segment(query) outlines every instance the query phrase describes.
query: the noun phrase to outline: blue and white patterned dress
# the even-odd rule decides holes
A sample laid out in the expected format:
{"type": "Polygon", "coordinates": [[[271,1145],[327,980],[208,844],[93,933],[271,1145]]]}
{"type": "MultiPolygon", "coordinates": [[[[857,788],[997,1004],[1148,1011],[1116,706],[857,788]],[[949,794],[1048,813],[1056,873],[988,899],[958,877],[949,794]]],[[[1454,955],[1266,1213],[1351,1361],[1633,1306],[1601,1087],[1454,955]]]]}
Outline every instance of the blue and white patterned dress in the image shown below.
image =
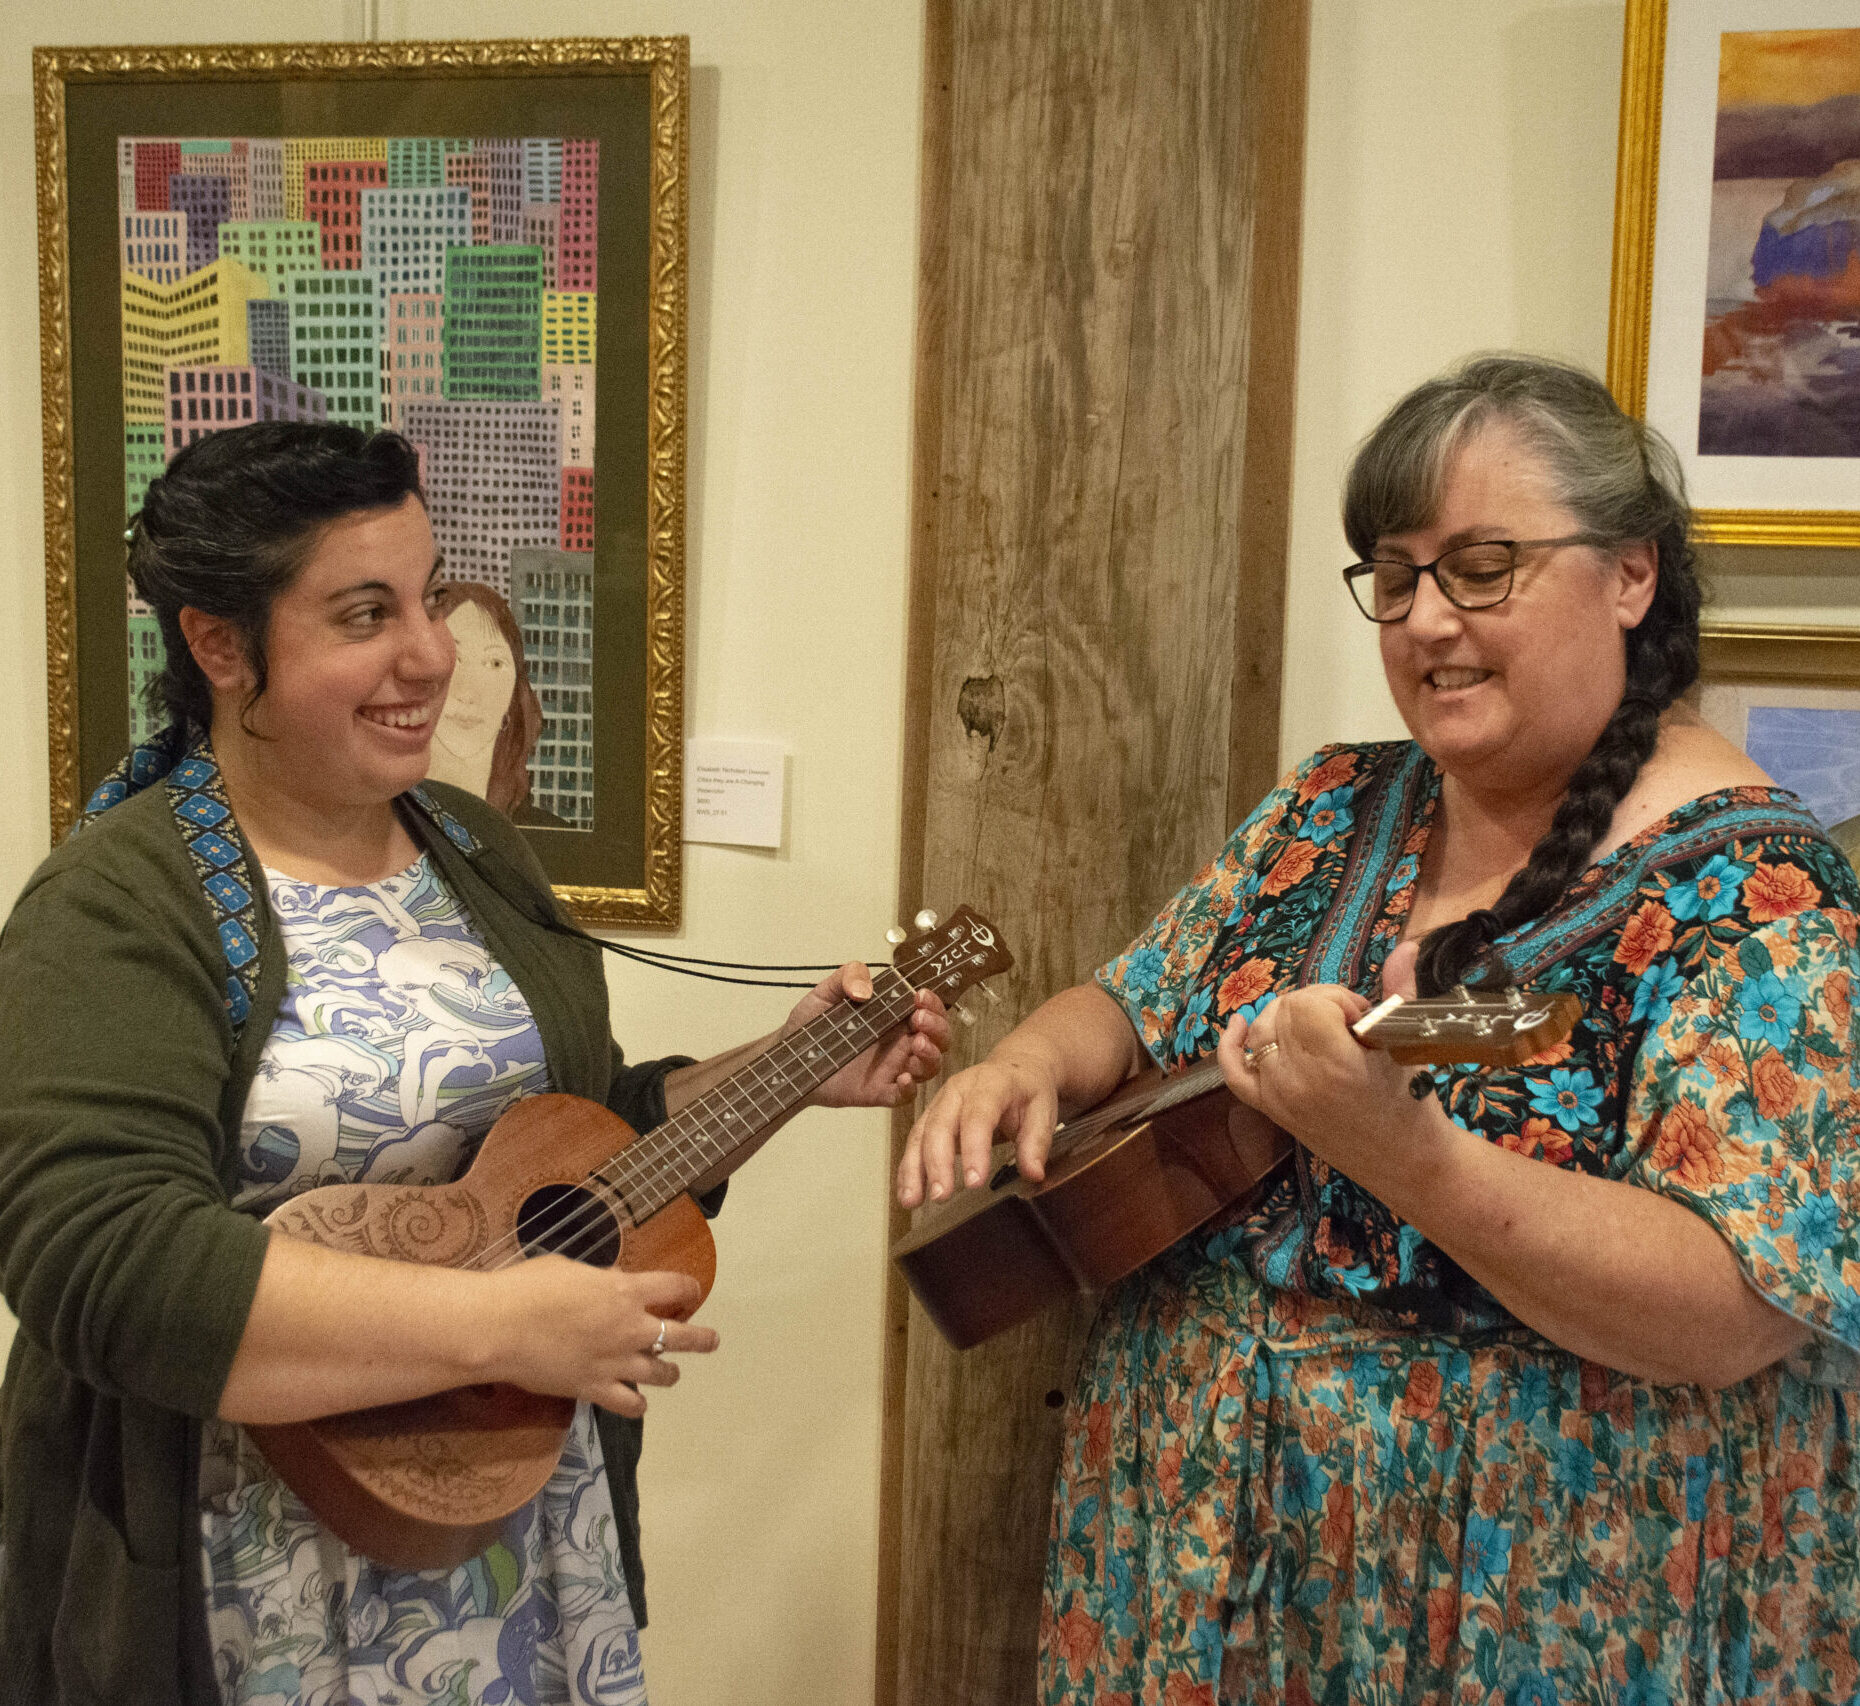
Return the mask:
{"type": "MultiPolygon", "coordinates": [[[[205,1424],[199,1494],[210,1638],[223,1701],[235,1706],[405,1706],[436,1701],[453,1706],[645,1706],[637,1632],[622,1572],[610,1494],[591,1413],[582,1405],[555,1476],[502,1541],[453,1571],[393,1572],[350,1553],[271,1472],[243,1429],[223,1421],[205,1424]]],[[[289,957],[288,989],[245,1109],[235,1207],[261,1216],[295,1193],[330,1182],[444,1183],[463,1171],[496,1118],[520,1097],[549,1088],[541,1040],[527,1005],[425,856],[402,873],[369,887],[323,888],[266,871],[268,890],[289,957]]]]}

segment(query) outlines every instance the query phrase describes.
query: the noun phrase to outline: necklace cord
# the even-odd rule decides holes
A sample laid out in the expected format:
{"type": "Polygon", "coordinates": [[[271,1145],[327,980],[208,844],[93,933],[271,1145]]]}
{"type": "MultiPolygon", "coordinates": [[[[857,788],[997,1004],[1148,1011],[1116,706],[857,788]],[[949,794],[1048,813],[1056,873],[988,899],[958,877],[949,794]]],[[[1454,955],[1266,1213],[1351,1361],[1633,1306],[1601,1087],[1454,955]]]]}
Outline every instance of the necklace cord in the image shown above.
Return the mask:
{"type": "MultiPolygon", "coordinates": [[[[586,1176],[579,1188],[593,1198],[551,1230],[550,1252],[584,1257],[600,1249],[611,1235],[616,1203],[624,1219],[638,1227],[757,1133],[794,1110],[814,1090],[912,1012],[918,990],[897,965],[879,965],[873,972],[874,996],[862,1004],[840,1003],[773,1045],[586,1176]],[[766,1076],[781,1087],[769,1108],[760,1107],[751,1088],[766,1076]]],[[[728,977],[658,962],[659,950],[639,951],[601,938],[558,917],[549,901],[496,853],[487,851],[476,862],[494,890],[533,923],[551,933],[582,939],[625,958],[710,981],[756,986],[812,989],[814,985],[728,977]]],[[[460,1264],[474,1270],[500,1268],[525,1258],[519,1227],[460,1264]]],[[[795,967],[740,967],[734,962],[690,961],[736,969],[804,969],[795,967]]]]}
{"type": "Polygon", "coordinates": [[[719,975],[720,971],[833,971],[840,962],[816,965],[764,965],[754,962],[727,962],[672,954],[666,951],[610,941],[558,917],[547,899],[536,892],[534,885],[513,871],[500,855],[487,851],[475,861],[495,889],[531,922],[550,932],[591,943],[601,949],[645,966],[703,980],[752,987],[813,989],[814,983],[719,975]],[[699,971],[685,968],[700,966],[716,967],[718,971],[699,971]]]}

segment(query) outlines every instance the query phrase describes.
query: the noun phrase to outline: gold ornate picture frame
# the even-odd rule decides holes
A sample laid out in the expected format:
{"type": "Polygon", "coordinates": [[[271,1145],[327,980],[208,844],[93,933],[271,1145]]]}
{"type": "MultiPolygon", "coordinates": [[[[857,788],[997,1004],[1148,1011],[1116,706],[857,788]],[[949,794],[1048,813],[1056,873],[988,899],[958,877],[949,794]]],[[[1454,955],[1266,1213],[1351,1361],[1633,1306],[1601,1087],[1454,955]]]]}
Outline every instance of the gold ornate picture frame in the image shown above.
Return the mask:
{"type": "MultiPolygon", "coordinates": [[[[1802,201],[1833,161],[1807,157],[1814,124],[1799,122],[1826,89],[1836,89],[1851,50],[1855,90],[1860,93],[1860,0],[1691,0],[1669,10],[1667,0],[1628,0],[1625,23],[1608,361],[1608,383],[1623,407],[1660,428],[1679,450],[1697,512],[1699,540],[1717,545],[1860,546],[1860,349],[1840,354],[1846,321],[1860,321],[1860,306],[1837,313],[1826,341],[1836,363],[1856,356],[1844,381],[1808,343],[1828,280],[1800,272],[1800,257],[1780,253],[1774,240],[1760,260],[1747,243],[1792,192],[1802,201]],[[1831,454],[1824,435],[1807,454],[1778,454],[1794,433],[1791,390],[1804,370],[1817,373],[1816,411],[1834,394],[1833,417],[1855,441],[1855,455],[1831,454]],[[1789,54],[1801,71],[1791,82],[1789,54]]],[[[1810,241],[1807,217],[1791,206],[1770,236],[1810,241]]]]}
{"type": "Polygon", "coordinates": [[[1707,683],[1788,685],[1853,691],[1860,701],[1860,626],[1779,626],[1753,624],[1705,623],[1701,635],[1701,679],[1707,683]]]}
{"type": "Polygon", "coordinates": [[[501,588],[543,710],[527,753],[532,805],[514,811],[563,900],[585,923],[676,925],[681,902],[689,44],[670,38],[36,49],[34,61],[40,257],[51,813],[58,838],[129,743],[134,605],[125,611],[124,512],[187,435],[180,404],[198,381],[203,422],[209,385],[291,393],[300,418],[342,418],[376,346],[357,356],[347,377],[304,368],[324,357],[291,331],[313,285],[367,295],[341,222],[386,233],[389,202],[362,198],[430,185],[454,226],[430,228],[427,282],[391,286],[385,257],[375,267],[379,398],[353,424],[406,426],[436,487],[434,463],[494,441],[459,425],[472,409],[523,423],[533,445],[537,491],[559,475],[548,520],[481,524],[464,496],[450,524],[430,499],[442,549],[480,564],[452,572],[501,588]],[[504,282],[492,261],[520,271],[523,336],[539,340],[520,371],[474,392],[470,369],[434,363],[436,383],[395,378],[387,324],[425,301],[465,325],[504,282]],[[127,389],[125,338],[187,290],[225,303],[222,344],[136,352],[127,389]],[[306,241],[295,278],[258,241],[306,241]],[[588,443],[569,448],[569,392],[586,401],[588,443]],[[268,180],[281,160],[297,175],[294,198],[268,180]]]}

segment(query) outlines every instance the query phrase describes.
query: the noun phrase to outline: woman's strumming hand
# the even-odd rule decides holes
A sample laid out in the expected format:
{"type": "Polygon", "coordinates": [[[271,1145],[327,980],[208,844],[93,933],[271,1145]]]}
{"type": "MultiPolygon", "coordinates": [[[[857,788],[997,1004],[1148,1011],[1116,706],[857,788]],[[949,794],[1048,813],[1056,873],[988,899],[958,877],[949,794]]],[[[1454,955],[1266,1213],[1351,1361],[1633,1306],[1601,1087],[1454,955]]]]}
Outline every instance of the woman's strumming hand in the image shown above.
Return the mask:
{"type": "Polygon", "coordinates": [[[1094,982],[1067,988],[1040,1005],[996,1046],[986,1061],[951,1078],[910,1132],[897,1173],[897,1198],[902,1207],[916,1208],[926,1200],[944,1200],[962,1186],[979,1186],[987,1180],[996,1136],[1013,1139],[1019,1171],[1030,1180],[1042,1180],[1059,1115],[1097,1104],[1140,1068],[1147,1058],[1123,1008],[1094,982]]]}
{"type": "Polygon", "coordinates": [[[1058,1115],[1059,1097],[1055,1071],[1038,1053],[1005,1053],[999,1050],[987,1060],[952,1077],[910,1131],[897,1173],[897,1198],[902,1207],[915,1208],[925,1200],[944,1200],[956,1189],[958,1163],[964,1185],[977,1186],[986,1180],[996,1136],[1014,1139],[1018,1169],[1029,1179],[1042,1179],[1058,1115]]]}
{"type": "Polygon", "coordinates": [[[518,1262],[496,1274],[500,1292],[493,1310],[491,1376],[536,1392],[586,1400],[628,1417],[642,1416],[647,1406],[642,1386],[673,1386],[680,1376],[671,1354],[711,1352],[720,1343],[716,1331],[683,1320],[700,1303],[700,1287],[689,1275],[673,1272],[632,1272],[596,1267],[560,1256],[545,1256],[518,1262]]]}

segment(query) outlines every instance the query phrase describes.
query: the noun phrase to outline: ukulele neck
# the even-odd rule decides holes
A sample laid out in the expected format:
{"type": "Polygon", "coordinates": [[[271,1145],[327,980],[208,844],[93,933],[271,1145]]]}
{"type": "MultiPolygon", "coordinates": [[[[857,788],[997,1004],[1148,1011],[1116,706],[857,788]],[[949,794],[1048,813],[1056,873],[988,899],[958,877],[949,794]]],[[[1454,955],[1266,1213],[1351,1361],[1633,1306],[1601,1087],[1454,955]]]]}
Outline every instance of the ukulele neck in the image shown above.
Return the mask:
{"type": "Polygon", "coordinates": [[[697,1184],[800,1107],[823,1083],[873,1045],[876,1039],[908,1018],[915,1005],[917,990],[892,967],[873,969],[874,995],[863,1003],[842,1002],[767,1049],[634,1141],[601,1175],[623,1198],[636,1225],[697,1184]]]}
{"type": "MultiPolygon", "coordinates": [[[[1390,995],[1349,1027],[1359,1042],[1404,1064],[1517,1065],[1568,1037],[1582,1011],[1573,994],[1506,990],[1485,995],[1461,986],[1445,997],[1419,999],[1390,995]]],[[[1054,1151],[1059,1154],[1135,1117],[1153,1117],[1223,1086],[1219,1061],[1210,1054],[1189,1066],[1135,1086],[1062,1123],[1055,1131],[1054,1151]]]]}

